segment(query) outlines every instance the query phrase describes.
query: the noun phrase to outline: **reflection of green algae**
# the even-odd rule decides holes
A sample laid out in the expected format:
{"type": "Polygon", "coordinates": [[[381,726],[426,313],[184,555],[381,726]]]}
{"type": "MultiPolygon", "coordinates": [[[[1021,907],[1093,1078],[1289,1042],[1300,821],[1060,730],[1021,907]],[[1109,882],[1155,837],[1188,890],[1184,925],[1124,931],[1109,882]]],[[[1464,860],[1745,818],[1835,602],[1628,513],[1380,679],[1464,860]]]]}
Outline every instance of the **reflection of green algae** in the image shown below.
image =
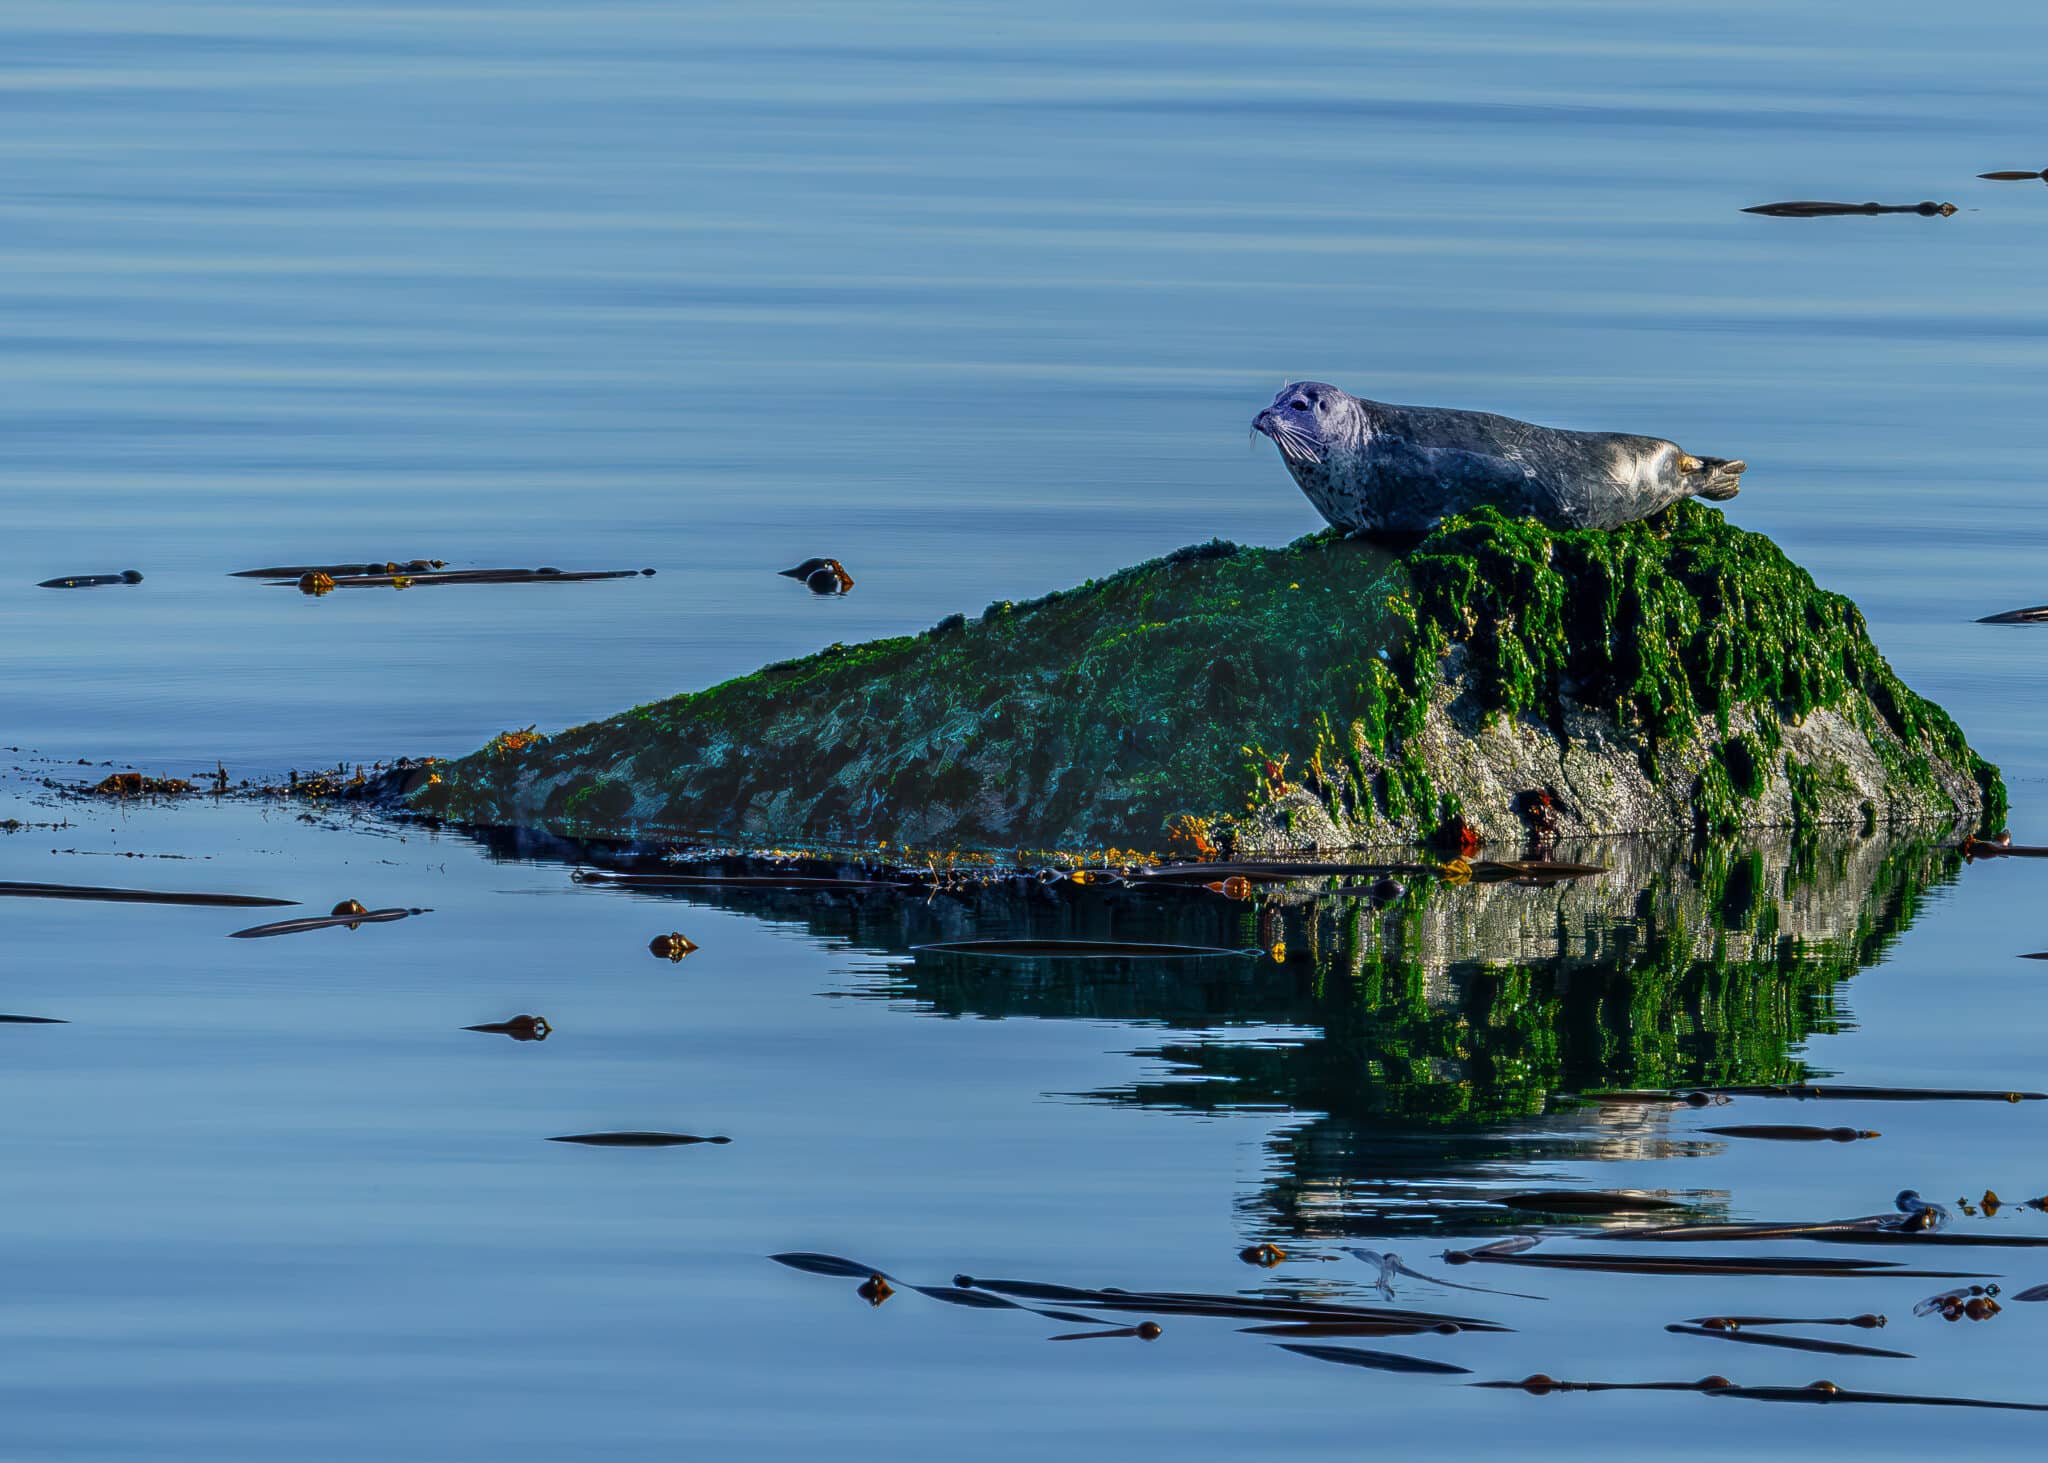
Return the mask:
{"type": "Polygon", "coordinates": [[[1220,1109],[1276,1106],[1350,1122],[1486,1123],[1540,1112],[1556,1094],[1602,1089],[1786,1082],[1809,1075],[1793,1051],[1811,1034],[1836,1030],[1833,996],[1837,984],[1878,959],[1916,916],[1929,886],[1952,878],[1960,856],[1922,841],[1896,846],[1868,866],[1852,864],[1858,844],[1808,841],[1792,845],[1785,859],[1712,846],[1692,856],[1685,898],[1661,906],[1651,898],[1600,957],[1490,958],[1484,947],[1462,950],[1441,936],[1443,906],[1472,892],[1440,887],[1380,917],[1349,903],[1299,906],[1286,914],[1290,964],[1305,964],[1302,1007],[1289,1019],[1321,1035],[1281,1044],[1217,1039],[1165,1047],[1172,1074],[1132,1086],[1121,1098],[1138,1104],[1220,1109]],[[1833,908],[1826,930],[1789,931],[1785,911],[1802,903],[1833,908]]]}
{"type": "Polygon", "coordinates": [[[731,889],[691,892],[690,900],[800,925],[832,943],[885,951],[965,936],[1168,941],[1242,950],[1285,942],[1287,958],[1141,962],[919,958],[882,977],[874,993],[946,1015],[1114,1021],[1202,1031],[1159,1049],[1170,1070],[1099,1098],[1186,1110],[1283,1109],[1355,1124],[1481,1124],[1539,1113],[1558,1095],[1604,1089],[1779,1082],[1810,1076],[1796,1050],[1811,1034],[1834,1030],[1837,985],[1880,959],[1920,912],[1929,889],[1953,880],[1961,854],[1923,838],[1892,842],[1832,833],[1780,843],[1643,851],[1604,877],[1549,890],[1419,883],[1384,910],[1361,898],[1303,898],[1300,890],[1253,902],[1091,885],[1060,897],[999,884],[937,901],[876,896],[829,905],[795,892],[731,889]]]}
{"type": "MultiPolygon", "coordinates": [[[[1704,724],[1719,728],[1696,793],[1700,826],[1718,832],[1748,824],[1783,755],[1777,727],[1826,707],[1870,737],[1889,781],[1883,803],[1929,813],[1949,808],[1937,771],[1954,768],[1982,789],[1988,824],[2003,821],[2004,787],[1945,714],[1897,682],[1849,601],[1822,591],[1770,543],[1691,503],[1614,533],[1556,532],[1488,512],[1449,522],[1404,556],[1322,533],[1277,550],[1210,543],[1033,602],[998,602],[972,621],[956,615],[926,633],[827,650],[507,751],[462,759],[416,801],[436,812],[481,823],[553,820],[596,832],[629,824],[734,835],[912,839],[970,846],[1157,846],[1173,817],[1297,819],[1320,808],[1355,841],[1410,837],[1463,813],[1456,776],[1430,754],[1423,732],[1450,650],[1463,650],[1468,693],[1485,717],[1529,718],[1561,734],[1566,705],[1607,715],[1649,774],[1704,724]]],[[[1843,768],[1786,765],[1794,821],[1843,816],[1843,768]]]]}

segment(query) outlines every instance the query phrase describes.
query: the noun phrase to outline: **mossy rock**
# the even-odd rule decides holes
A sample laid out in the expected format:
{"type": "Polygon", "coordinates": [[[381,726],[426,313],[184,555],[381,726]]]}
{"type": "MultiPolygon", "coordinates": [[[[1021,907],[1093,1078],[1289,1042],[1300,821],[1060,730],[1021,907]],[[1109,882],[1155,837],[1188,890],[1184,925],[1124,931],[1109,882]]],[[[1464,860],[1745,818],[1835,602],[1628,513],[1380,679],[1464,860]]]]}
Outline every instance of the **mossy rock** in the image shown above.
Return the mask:
{"type": "Polygon", "coordinates": [[[1452,520],[1405,552],[1321,533],[1276,550],[1209,543],[1028,603],[995,603],[974,621],[955,616],[922,634],[827,650],[515,747],[499,743],[450,765],[414,806],[471,823],[722,837],[758,844],[805,839],[1001,850],[1119,848],[1333,849],[1417,841],[1456,819],[1490,840],[1520,838],[1528,793],[1545,792],[1561,835],[2004,820],[2004,786],[1945,713],[1903,686],[1877,651],[1854,604],[1819,588],[1772,543],[1691,502],[1617,532],[1557,532],[1489,512],[1452,520]]]}

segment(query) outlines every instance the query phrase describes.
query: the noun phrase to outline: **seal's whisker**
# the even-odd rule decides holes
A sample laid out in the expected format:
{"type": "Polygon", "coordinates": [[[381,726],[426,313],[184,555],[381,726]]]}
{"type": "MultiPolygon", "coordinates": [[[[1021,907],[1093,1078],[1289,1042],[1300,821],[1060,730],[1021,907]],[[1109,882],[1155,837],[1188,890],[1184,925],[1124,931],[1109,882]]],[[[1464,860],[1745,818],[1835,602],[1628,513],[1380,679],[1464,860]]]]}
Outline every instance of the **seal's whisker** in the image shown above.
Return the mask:
{"type": "Polygon", "coordinates": [[[1253,421],[1252,428],[1253,435],[1265,435],[1271,439],[1287,462],[1294,465],[1321,464],[1325,459],[1323,447],[1314,434],[1295,422],[1272,412],[1265,412],[1253,421]]]}
{"type": "Polygon", "coordinates": [[[1322,457],[1320,449],[1308,435],[1287,423],[1275,423],[1269,431],[1276,445],[1288,461],[1300,463],[1321,463],[1322,457]]]}

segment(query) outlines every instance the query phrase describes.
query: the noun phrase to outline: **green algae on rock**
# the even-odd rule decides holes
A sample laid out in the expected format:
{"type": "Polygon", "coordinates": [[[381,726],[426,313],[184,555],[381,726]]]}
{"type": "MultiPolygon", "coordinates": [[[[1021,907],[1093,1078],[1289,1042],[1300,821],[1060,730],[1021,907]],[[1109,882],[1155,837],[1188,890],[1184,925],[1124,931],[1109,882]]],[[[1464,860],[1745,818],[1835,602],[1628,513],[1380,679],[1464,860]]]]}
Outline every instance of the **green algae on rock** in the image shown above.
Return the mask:
{"type": "Polygon", "coordinates": [[[411,801],[419,809],[477,824],[549,826],[571,832],[711,835],[761,844],[796,838],[994,849],[1164,846],[1172,835],[1247,852],[1412,842],[1457,819],[1488,839],[1522,836],[1521,796],[1547,791],[1561,835],[2004,820],[2004,786],[1947,715],[1903,686],[1877,651],[1854,604],[1821,589],[1769,541],[1686,502],[1655,519],[1613,532],[1561,532],[1487,512],[1449,521],[1406,553],[1321,533],[1273,550],[1211,542],[1027,603],[995,603],[974,621],[955,615],[925,633],[827,650],[548,737],[507,738],[455,763],[411,801]]]}

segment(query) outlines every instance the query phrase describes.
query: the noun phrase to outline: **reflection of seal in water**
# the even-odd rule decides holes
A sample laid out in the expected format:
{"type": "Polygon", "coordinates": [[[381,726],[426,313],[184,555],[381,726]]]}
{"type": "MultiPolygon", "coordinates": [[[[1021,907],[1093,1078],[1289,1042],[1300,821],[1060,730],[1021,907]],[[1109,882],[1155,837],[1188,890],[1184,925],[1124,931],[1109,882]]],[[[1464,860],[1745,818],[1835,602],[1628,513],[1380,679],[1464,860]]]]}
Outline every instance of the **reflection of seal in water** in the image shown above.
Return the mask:
{"type": "Polygon", "coordinates": [[[1646,517],[1689,495],[1717,501],[1735,497],[1744,462],[1691,456],[1669,441],[1640,436],[1551,429],[1496,415],[1451,409],[1401,406],[1362,400],[1323,382],[1297,382],[1285,387],[1252,424],[1276,443],[1295,481],[1329,523],[1352,532],[1424,532],[1445,517],[1486,505],[1559,528],[1613,528],[1646,517]]]}

